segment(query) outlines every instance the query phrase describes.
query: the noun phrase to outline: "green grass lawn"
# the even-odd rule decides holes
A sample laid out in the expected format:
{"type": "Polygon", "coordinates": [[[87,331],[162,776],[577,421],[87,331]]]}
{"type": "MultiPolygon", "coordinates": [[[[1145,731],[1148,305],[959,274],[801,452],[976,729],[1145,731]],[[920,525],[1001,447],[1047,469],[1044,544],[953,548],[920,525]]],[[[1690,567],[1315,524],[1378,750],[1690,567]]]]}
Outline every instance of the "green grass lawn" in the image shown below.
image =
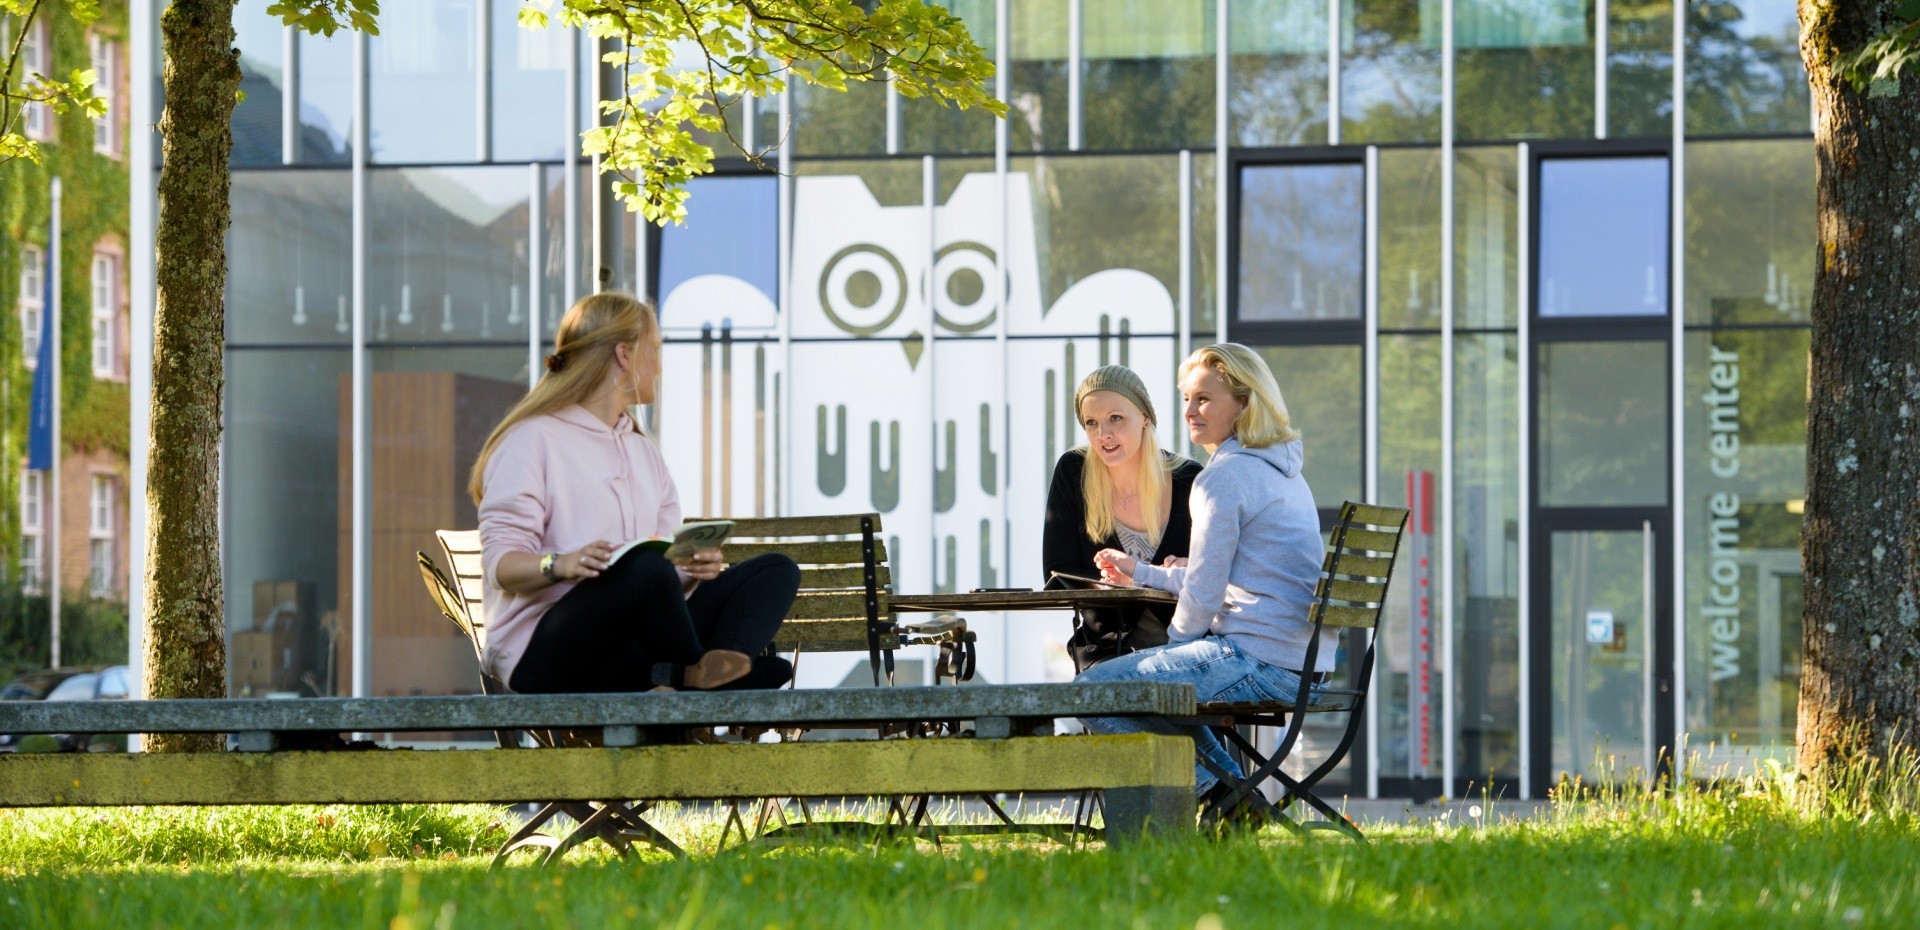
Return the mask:
{"type": "MultiPolygon", "coordinates": [[[[577,852],[560,869],[486,868],[506,823],[496,807],[65,810],[0,812],[0,927],[323,926],[382,928],[641,925],[678,927],[1036,927],[1507,926],[1628,927],[1913,926],[1920,921],[1920,821],[1911,805],[1854,804],[1827,817],[1802,814],[1775,784],[1748,781],[1667,794],[1567,798],[1532,820],[1371,827],[1364,847],[1326,833],[1299,840],[1281,831],[1149,842],[1125,848],[1068,848],[1029,842],[744,849],[677,860],[655,855],[631,863],[577,852]]],[[[670,810],[661,819],[667,833],[707,850],[720,827],[709,813],[670,810]]]]}

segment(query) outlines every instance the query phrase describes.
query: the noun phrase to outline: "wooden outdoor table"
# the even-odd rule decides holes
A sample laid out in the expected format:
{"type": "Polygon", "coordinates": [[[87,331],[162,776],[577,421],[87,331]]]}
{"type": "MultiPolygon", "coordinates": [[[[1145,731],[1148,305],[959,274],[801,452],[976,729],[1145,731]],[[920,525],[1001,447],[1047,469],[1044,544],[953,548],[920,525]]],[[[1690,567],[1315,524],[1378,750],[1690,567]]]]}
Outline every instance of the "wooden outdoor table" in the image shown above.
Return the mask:
{"type": "Polygon", "coordinates": [[[890,609],[899,612],[976,612],[1071,609],[1081,606],[1118,606],[1126,604],[1176,604],[1178,599],[1174,594],[1148,588],[1125,588],[1121,589],[1074,589],[995,591],[979,591],[964,593],[893,596],[888,602],[890,609]]]}

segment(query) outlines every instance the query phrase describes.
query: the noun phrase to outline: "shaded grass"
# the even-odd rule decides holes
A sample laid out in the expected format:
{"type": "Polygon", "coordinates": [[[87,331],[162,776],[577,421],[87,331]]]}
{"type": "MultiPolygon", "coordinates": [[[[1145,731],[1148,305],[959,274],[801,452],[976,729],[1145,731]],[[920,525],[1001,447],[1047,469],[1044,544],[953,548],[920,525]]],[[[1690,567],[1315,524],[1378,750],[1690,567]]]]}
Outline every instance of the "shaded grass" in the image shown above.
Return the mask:
{"type": "MultiPolygon", "coordinates": [[[[1332,926],[1908,926],[1920,910],[1920,823],[1906,807],[1875,806],[1807,814],[1774,779],[1756,779],[1666,793],[1565,789],[1552,809],[1533,820],[1372,826],[1367,847],[1322,834],[1300,840],[1280,832],[1155,840],[1125,848],[1070,849],[1026,842],[747,849],[677,861],[653,854],[633,863],[585,856],[562,868],[486,870],[486,854],[500,833],[495,809],[476,807],[317,808],[15,813],[0,819],[0,916],[19,926],[251,926],[436,927],[665,925],[679,927],[1268,926],[1310,922],[1332,926]]],[[[660,819],[678,838],[711,838],[719,823],[702,809],[669,810],[660,819]]]]}

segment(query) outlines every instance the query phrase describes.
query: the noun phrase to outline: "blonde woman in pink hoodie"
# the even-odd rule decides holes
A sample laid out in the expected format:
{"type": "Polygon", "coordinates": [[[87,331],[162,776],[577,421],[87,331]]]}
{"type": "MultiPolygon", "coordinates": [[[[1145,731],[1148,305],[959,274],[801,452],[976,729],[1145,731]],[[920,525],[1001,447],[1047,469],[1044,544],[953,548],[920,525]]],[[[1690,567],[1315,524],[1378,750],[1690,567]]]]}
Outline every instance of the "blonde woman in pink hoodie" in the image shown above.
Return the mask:
{"type": "Polygon", "coordinates": [[[603,292],[580,299],[565,314],[544,376],[491,433],[472,468],[469,489],[478,507],[489,634],[483,662],[486,672],[514,691],[526,693],[643,691],[662,687],[711,688],[777,687],[791,679],[791,664],[766,652],[799,587],[799,569],[785,556],[768,553],[729,568],[718,549],[704,550],[678,565],[642,547],[631,550],[615,562],[610,555],[625,542],[651,536],[671,537],[682,516],[676,489],[657,445],[641,429],[628,408],[653,402],[663,340],[652,306],[627,294],[603,292]]]}

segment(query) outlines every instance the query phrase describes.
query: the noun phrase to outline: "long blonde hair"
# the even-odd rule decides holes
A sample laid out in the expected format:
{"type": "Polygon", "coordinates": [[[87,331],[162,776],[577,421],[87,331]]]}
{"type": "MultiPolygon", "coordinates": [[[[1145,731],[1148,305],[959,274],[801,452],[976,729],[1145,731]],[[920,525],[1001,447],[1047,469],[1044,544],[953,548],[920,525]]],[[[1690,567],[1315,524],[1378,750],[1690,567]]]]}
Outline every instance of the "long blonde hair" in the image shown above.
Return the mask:
{"type": "MultiPolygon", "coordinates": [[[[1146,425],[1136,459],[1136,488],[1150,543],[1157,548],[1165,528],[1160,512],[1162,503],[1170,493],[1172,468],[1158,446],[1152,417],[1142,412],[1146,425]]],[[[1090,539],[1101,542],[1113,535],[1117,521],[1112,503],[1114,482],[1107,466],[1089,446],[1083,448],[1085,463],[1083,467],[1082,485],[1085,507],[1085,529],[1090,539]]]]}
{"type": "Polygon", "coordinates": [[[1206,346],[1192,352],[1181,364],[1178,376],[1183,385],[1191,371],[1204,366],[1215,371],[1245,409],[1236,418],[1234,435],[1243,447],[1262,448],[1299,439],[1301,434],[1291,426],[1289,413],[1271,370],[1259,353],[1244,345],[1233,342],[1206,346]]]}
{"type": "Polygon", "coordinates": [[[487,438],[471,470],[468,489],[476,505],[482,500],[485,468],[500,439],[516,424],[531,417],[552,413],[589,400],[601,388],[615,361],[615,347],[661,336],[653,306],[627,293],[600,292],[582,298],[572,305],[561,320],[554,353],[547,360],[547,369],[532,390],[507,413],[487,438]]]}

